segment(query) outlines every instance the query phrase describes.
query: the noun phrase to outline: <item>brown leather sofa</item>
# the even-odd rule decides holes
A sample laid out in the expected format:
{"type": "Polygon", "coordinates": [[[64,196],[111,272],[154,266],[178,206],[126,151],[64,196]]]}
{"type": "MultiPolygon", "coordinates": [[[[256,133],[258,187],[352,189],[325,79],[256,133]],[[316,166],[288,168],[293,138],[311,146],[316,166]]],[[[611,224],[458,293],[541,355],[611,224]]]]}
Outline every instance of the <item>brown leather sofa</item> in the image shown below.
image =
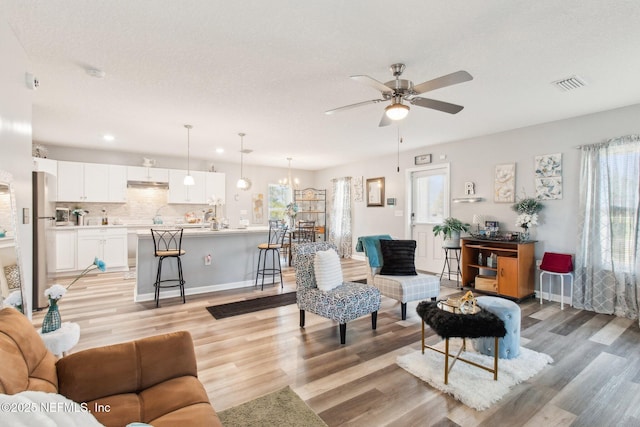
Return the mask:
{"type": "Polygon", "coordinates": [[[131,342],[86,350],[71,354],[58,360],[47,349],[33,326],[26,317],[14,309],[8,308],[0,310],[0,392],[10,395],[28,390],[58,393],[78,403],[86,403],[88,408],[109,408],[109,411],[91,411],[98,421],[107,426],[123,426],[132,422],[145,422],[155,427],[170,426],[221,426],[218,416],[211,405],[203,385],[197,378],[196,362],[192,339],[188,332],[179,332],[146,338],[131,342]]]}

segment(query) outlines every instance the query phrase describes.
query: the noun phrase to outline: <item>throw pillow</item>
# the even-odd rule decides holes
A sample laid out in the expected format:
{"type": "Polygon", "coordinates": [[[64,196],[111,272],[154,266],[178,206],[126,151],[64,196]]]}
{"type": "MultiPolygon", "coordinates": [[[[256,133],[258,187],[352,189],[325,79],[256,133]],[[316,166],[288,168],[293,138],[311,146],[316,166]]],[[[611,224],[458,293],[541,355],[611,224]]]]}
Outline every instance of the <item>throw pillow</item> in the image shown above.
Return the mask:
{"type": "Polygon", "coordinates": [[[343,283],[343,276],[339,257],[336,251],[332,249],[329,250],[316,252],[314,259],[314,270],[317,286],[320,290],[329,291],[339,286],[343,283]]]}
{"type": "Polygon", "coordinates": [[[6,266],[4,268],[4,273],[7,281],[8,287],[11,290],[15,289],[19,289],[21,285],[20,278],[20,273],[17,264],[6,266]]]}
{"type": "Polygon", "coordinates": [[[383,265],[380,274],[385,275],[400,276],[417,275],[415,268],[415,258],[416,240],[380,240],[381,249],[383,260],[383,265]]]}

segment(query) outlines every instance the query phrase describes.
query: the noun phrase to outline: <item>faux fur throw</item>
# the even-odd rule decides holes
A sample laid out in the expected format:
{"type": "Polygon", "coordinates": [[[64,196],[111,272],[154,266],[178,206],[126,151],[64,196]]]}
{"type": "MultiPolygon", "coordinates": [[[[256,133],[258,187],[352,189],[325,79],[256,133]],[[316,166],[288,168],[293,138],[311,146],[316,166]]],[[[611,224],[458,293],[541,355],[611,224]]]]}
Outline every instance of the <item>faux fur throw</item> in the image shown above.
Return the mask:
{"type": "Polygon", "coordinates": [[[493,314],[485,310],[482,310],[475,314],[455,314],[438,308],[436,302],[426,301],[421,301],[417,307],[417,312],[426,324],[430,326],[440,337],[445,338],[457,337],[462,338],[499,337],[503,337],[507,334],[503,321],[493,314]]]}

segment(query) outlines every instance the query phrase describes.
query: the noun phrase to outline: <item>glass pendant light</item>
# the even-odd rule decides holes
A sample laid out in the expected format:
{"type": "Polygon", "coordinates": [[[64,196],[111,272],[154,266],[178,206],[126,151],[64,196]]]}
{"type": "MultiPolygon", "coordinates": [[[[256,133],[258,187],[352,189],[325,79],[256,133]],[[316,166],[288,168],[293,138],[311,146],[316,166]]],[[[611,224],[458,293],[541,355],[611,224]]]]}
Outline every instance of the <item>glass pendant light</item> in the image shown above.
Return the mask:
{"type": "Polygon", "coordinates": [[[187,174],[184,178],[183,184],[186,186],[191,186],[195,185],[195,182],[193,177],[190,173],[190,130],[192,129],[192,125],[186,124],[183,126],[187,129],[187,133],[188,139],[187,137],[188,145],[188,155],[187,159],[188,161],[188,167],[187,174]]]}
{"type": "Polygon", "coordinates": [[[237,134],[241,137],[241,159],[240,178],[237,182],[237,187],[238,189],[246,191],[250,189],[252,184],[250,180],[243,175],[243,157],[245,152],[243,144],[243,139],[246,134],[244,133],[237,134]]]}

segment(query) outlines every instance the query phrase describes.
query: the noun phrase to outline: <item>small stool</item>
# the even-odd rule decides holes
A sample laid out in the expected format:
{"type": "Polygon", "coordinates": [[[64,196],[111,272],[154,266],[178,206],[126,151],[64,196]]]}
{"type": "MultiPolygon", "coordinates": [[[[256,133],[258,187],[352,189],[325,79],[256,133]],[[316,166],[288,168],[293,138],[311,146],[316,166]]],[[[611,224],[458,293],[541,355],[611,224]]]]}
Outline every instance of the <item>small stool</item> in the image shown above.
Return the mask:
{"type": "Polygon", "coordinates": [[[275,276],[279,275],[280,278],[281,288],[283,288],[283,281],[281,269],[280,250],[284,244],[284,238],[287,233],[287,226],[280,226],[276,224],[269,227],[268,243],[263,243],[258,245],[259,253],[255,283],[257,287],[258,279],[262,275],[261,290],[264,290],[264,276],[272,276],[272,280],[275,280],[275,276]],[[266,264],[268,255],[271,252],[271,266],[269,269],[266,264]]]}
{"type": "MultiPolygon", "coordinates": [[[[492,313],[504,322],[506,333],[503,337],[499,339],[499,349],[498,354],[500,359],[511,359],[519,357],[520,353],[520,342],[521,312],[520,307],[514,302],[503,298],[490,296],[481,296],[476,298],[477,305],[481,307],[482,309],[492,313]]],[[[488,356],[494,356],[494,339],[490,338],[479,338],[474,345],[477,351],[488,356]]]]}
{"type": "Polygon", "coordinates": [[[80,335],[80,326],[76,323],[68,322],[64,322],[59,329],[51,332],[42,333],[41,327],[38,332],[48,350],[56,356],[61,357],[67,354],[68,351],[78,343],[80,335]]]}
{"type": "Polygon", "coordinates": [[[449,247],[443,246],[445,254],[445,262],[440,276],[442,279],[447,269],[448,279],[451,280],[451,276],[453,273],[456,277],[456,284],[459,285],[459,281],[461,276],[460,261],[461,247],[449,247]],[[454,260],[456,261],[456,271],[452,273],[451,268],[450,261],[454,260]],[[453,251],[453,257],[450,256],[449,251],[453,251]]]}
{"type": "MultiPolygon", "coordinates": [[[[573,282],[573,266],[571,254],[564,254],[545,252],[540,268],[540,304],[543,304],[543,276],[545,273],[553,276],[560,276],[560,290],[561,298],[560,300],[561,310],[563,310],[564,298],[564,277],[567,276],[571,278],[570,296],[572,300],[573,282]]],[[[548,300],[551,301],[551,277],[549,277],[549,287],[548,300]]]]}
{"type": "Polygon", "coordinates": [[[185,282],[183,278],[182,264],[180,257],[187,252],[181,248],[181,244],[183,233],[183,229],[171,230],[163,230],[151,229],[155,249],[154,256],[159,258],[157,270],[156,281],[154,282],[156,307],[159,306],[160,288],[176,287],[180,287],[180,294],[184,304],[186,301],[184,287],[185,282]],[[177,260],[178,274],[178,279],[161,279],[162,271],[162,263],[165,258],[174,258],[177,260]],[[162,285],[166,282],[177,282],[177,284],[171,285],[162,285]]]}

